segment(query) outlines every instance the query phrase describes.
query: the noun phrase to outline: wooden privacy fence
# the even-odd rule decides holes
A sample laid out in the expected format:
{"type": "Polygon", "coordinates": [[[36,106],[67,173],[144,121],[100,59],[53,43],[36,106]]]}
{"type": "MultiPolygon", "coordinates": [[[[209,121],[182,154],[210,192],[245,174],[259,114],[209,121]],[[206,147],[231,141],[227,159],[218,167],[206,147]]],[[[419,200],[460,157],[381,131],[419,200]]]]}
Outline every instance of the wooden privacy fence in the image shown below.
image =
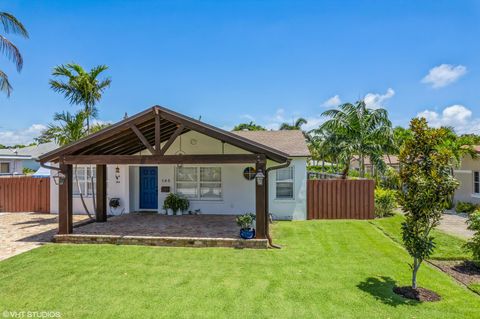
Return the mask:
{"type": "Polygon", "coordinates": [[[50,213],[50,178],[18,177],[2,177],[0,180],[0,212],[35,212],[50,213]]]}
{"type": "Polygon", "coordinates": [[[355,180],[332,179],[328,180],[307,180],[307,219],[370,219],[374,218],[374,196],[375,180],[355,180]]]}

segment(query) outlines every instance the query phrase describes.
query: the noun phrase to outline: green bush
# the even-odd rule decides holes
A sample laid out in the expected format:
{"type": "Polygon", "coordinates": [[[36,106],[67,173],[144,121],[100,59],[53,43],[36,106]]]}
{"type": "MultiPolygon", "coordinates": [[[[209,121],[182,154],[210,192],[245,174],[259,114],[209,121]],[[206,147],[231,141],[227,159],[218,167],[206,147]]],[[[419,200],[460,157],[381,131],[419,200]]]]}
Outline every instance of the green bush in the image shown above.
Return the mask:
{"type": "Polygon", "coordinates": [[[395,190],[399,190],[400,188],[400,179],[399,172],[395,169],[391,167],[387,167],[387,168],[384,173],[380,178],[379,182],[381,187],[383,188],[395,190]]]}
{"type": "Polygon", "coordinates": [[[246,214],[238,216],[237,217],[236,219],[237,225],[241,227],[241,229],[247,230],[253,227],[253,222],[255,221],[256,217],[256,215],[251,213],[246,213],[246,214]]]}
{"type": "Polygon", "coordinates": [[[471,251],[474,259],[477,263],[477,264],[480,263],[480,210],[477,210],[470,214],[467,223],[468,221],[468,229],[469,229],[475,232],[473,238],[469,240],[465,246],[467,249],[471,251]]]}
{"type": "Polygon", "coordinates": [[[375,217],[381,217],[391,216],[394,214],[394,210],[397,206],[396,197],[396,192],[393,190],[378,188],[375,191],[375,217]]]}
{"type": "Polygon", "coordinates": [[[469,214],[473,213],[476,210],[480,208],[479,206],[472,203],[467,202],[463,202],[459,201],[456,205],[455,210],[457,213],[465,213],[469,214]]]}

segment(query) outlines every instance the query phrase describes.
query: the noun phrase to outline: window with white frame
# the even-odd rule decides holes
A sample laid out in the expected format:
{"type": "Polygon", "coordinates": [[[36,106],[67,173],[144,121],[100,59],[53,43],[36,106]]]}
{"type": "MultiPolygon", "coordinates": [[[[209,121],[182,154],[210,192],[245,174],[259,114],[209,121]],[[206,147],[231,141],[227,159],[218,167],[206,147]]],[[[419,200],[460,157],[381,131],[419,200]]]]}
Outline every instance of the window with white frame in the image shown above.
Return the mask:
{"type": "Polygon", "coordinates": [[[10,173],[10,163],[6,162],[2,163],[0,163],[0,174],[6,174],[10,173]]]}
{"type": "Polygon", "coordinates": [[[474,174],[474,193],[476,194],[480,194],[480,172],[478,171],[476,171],[472,174],[474,174]]]}
{"type": "Polygon", "coordinates": [[[79,196],[81,192],[81,194],[88,197],[93,195],[93,188],[96,184],[96,166],[78,166],[73,168],[73,195],[79,196]],[[93,178],[93,186],[92,183],[92,176],[93,178]],[[78,178],[78,183],[76,182],[78,178]]]}
{"type": "Polygon", "coordinates": [[[221,167],[176,167],[176,192],[190,199],[203,200],[218,200],[222,199],[222,190],[221,167]]]}
{"type": "Polygon", "coordinates": [[[294,199],[294,167],[289,167],[285,168],[276,170],[276,199],[294,199]]]}

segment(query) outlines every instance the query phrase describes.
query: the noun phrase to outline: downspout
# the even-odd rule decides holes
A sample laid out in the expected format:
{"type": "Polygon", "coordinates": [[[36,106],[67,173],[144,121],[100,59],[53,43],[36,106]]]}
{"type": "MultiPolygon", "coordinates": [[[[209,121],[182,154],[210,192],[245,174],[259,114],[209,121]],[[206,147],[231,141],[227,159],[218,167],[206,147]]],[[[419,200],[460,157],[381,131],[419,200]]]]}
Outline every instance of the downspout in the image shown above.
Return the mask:
{"type": "Polygon", "coordinates": [[[269,195],[268,191],[269,187],[269,182],[268,180],[269,172],[275,170],[288,167],[291,163],[291,159],[287,159],[287,161],[279,165],[273,166],[266,169],[265,174],[266,191],[265,194],[266,198],[265,203],[265,233],[270,247],[279,249],[282,247],[281,246],[273,244],[273,241],[270,235],[269,228],[270,219],[269,208],[269,195]]]}

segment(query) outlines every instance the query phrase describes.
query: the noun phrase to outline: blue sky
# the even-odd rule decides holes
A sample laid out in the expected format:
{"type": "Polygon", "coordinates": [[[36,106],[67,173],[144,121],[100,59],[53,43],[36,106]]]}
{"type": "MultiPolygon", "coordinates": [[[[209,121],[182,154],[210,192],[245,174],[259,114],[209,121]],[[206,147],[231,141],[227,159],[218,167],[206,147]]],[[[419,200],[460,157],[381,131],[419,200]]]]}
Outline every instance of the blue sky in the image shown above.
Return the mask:
{"type": "Polygon", "coordinates": [[[25,65],[21,73],[17,75],[11,63],[1,57],[0,68],[9,74],[15,90],[10,98],[0,96],[0,143],[7,144],[30,141],[51,119],[54,112],[77,109],[68,104],[62,96],[51,91],[48,84],[53,66],[73,61],[88,68],[100,64],[108,65],[112,84],[99,105],[101,121],[116,121],[121,119],[124,113],[133,114],[153,105],[158,104],[224,128],[252,119],[270,128],[299,116],[307,118],[311,128],[322,121],[319,115],[331,105],[367,97],[373,107],[386,107],[395,125],[407,125],[409,120],[420,113],[426,116],[433,125],[454,125],[458,131],[480,133],[480,23],[480,1],[210,1],[1,1],[1,10],[11,12],[25,24],[30,33],[29,41],[10,35],[24,55],[25,65]]]}

